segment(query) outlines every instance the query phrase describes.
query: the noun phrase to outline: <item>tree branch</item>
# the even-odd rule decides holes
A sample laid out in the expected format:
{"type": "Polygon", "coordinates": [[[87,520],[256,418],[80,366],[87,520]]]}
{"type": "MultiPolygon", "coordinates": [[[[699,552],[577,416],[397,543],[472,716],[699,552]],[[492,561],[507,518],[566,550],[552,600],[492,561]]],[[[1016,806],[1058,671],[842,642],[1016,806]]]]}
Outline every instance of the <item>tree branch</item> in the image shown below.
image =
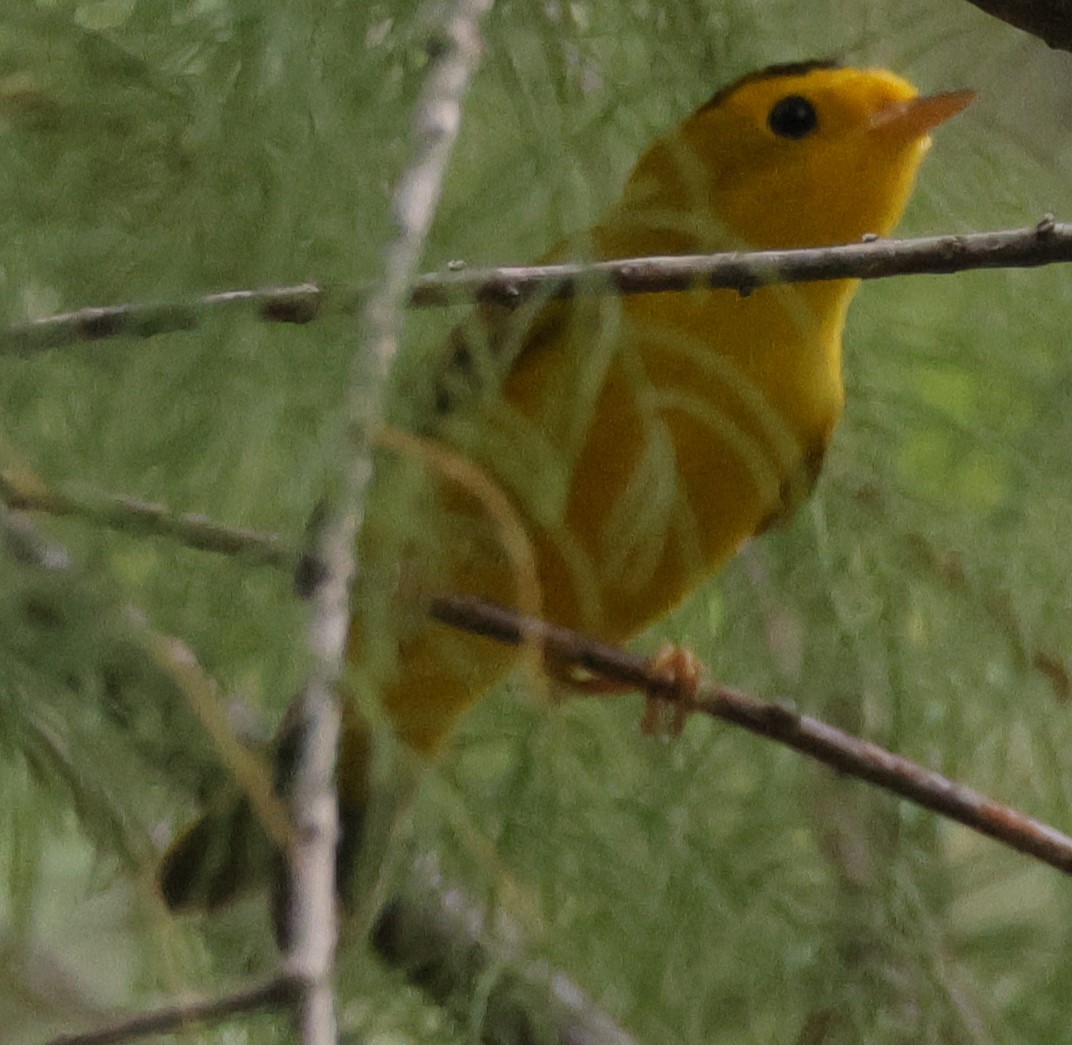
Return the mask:
{"type": "MultiPolygon", "coordinates": [[[[895,793],[1066,873],[1072,873],[1072,838],[1041,822],[891,752],[797,711],[791,704],[764,701],[725,686],[705,684],[690,709],[726,721],[797,750],[844,773],[895,793]]],[[[677,694],[645,658],[593,641],[583,635],[470,598],[444,595],[433,602],[433,615],[443,623],[509,643],[536,642],[556,660],[671,700],[677,694]]],[[[459,912],[437,911],[426,896],[417,902],[420,909],[395,902],[384,911],[372,937],[384,958],[408,968],[436,998],[450,985],[465,989],[465,968],[453,973],[449,954],[462,938],[462,949],[479,954],[480,934],[458,922],[459,912]]],[[[555,1001],[557,974],[549,983],[549,1013],[562,1043],[627,1041],[607,1017],[570,991],[555,1001]],[[570,998],[580,1007],[571,1010],[570,998]]],[[[0,534],[14,556],[54,570],[70,567],[63,550],[42,542],[24,521],[0,512],[0,534]]],[[[193,533],[194,545],[235,554],[251,550],[279,567],[292,562],[291,555],[272,557],[280,544],[278,537],[234,529],[217,546],[193,533]]],[[[171,1007],[114,1025],[147,1034],[166,1026],[150,1021],[169,1018],[166,1013],[185,1012],[184,1020],[225,1018],[244,1010],[241,1004],[223,1000],[203,1003],[207,1016],[195,1018],[188,1006],[171,1007]]],[[[25,490],[20,495],[28,508],[48,510],[58,500],[39,488],[36,499],[25,490]]],[[[129,1040],[137,1034],[125,1029],[125,1037],[74,1037],[57,1039],[67,1043],[129,1040]]],[[[122,511],[98,513],[82,513],[117,525],[122,511]]],[[[77,500],[59,500],[73,514],[79,514],[77,500]]],[[[443,894],[443,905],[458,904],[457,894],[443,894]]],[[[168,536],[181,537],[180,531],[168,525],[162,514],[168,536]]],[[[227,529],[211,523],[206,532],[213,534],[227,529]]],[[[279,982],[294,983],[290,973],[279,982]]],[[[429,883],[444,892],[442,882],[429,883]]],[[[134,512],[139,524],[144,515],[134,512]]]]}
{"type": "MultiPolygon", "coordinates": [[[[704,683],[689,710],[709,715],[783,744],[847,774],[883,788],[1042,861],[1067,874],[1072,874],[1072,839],[1052,827],[872,743],[799,712],[791,702],[771,703],[722,685],[704,683]]],[[[546,622],[524,617],[508,609],[464,596],[441,596],[433,601],[432,615],[442,623],[511,644],[536,643],[555,660],[666,699],[679,699],[679,695],[663,674],[653,669],[649,659],[600,643],[576,632],[546,622]]]]}
{"type": "Polygon", "coordinates": [[[87,1032],[61,1035],[50,1040],[46,1045],[116,1045],[148,1036],[179,1032],[220,1023],[240,1015],[246,1015],[261,1011],[282,1009],[293,1005],[300,995],[302,985],[291,976],[278,975],[263,983],[256,984],[219,997],[190,1000],[119,1018],[108,1024],[87,1032]]]}
{"type": "MultiPolygon", "coordinates": [[[[1050,827],[881,748],[799,713],[787,705],[766,702],[723,686],[707,686],[695,710],[717,717],[786,745],[846,773],[896,793],[1068,873],[1072,873],[1072,840],[1050,827]]],[[[652,674],[648,660],[552,625],[532,620],[505,609],[458,596],[445,596],[434,602],[433,613],[442,622],[507,642],[518,644],[524,634],[541,643],[555,658],[621,683],[657,693],[665,680],[652,674]]],[[[277,547],[278,537],[234,529],[216,550],[232,552],[243,546],[260,556],[277,547]]],[[[47,511],[51,498],[43,493],[34,501],[23,492],[25,506],[47,511]]],[[[272,563],[281,566],[294,560],[285,554],[272,563]]],[[[213,524],[209,532],[226,529],[213,524]]],[[[0,481],[0,496],[8,487],[0,481]]]]}
{"type": "Polygon", "coordinates": [[[413,304],[422,307],[448,305],[474,299],[515,307],[538,292],[564,298],[582,294],[624,295],[689,290],[699,287],[736,290],[745,295],[764,285],[851,278],[872,279],[918,274],[946,274],[987,268],[1030,267],[1072,261],[1072,224],[1057,224],[1049,215],[1035,226],[1013,230],[899,240],[871,238],[859,243],[828,247],[649,258],[460,272],[423,277],[414,287],[413,304]]]}
{"type": "MultiPolygon", "coordinates": [[[[428,858],[414,863],[400,895],[385,907],[372,932],[373,943],[385,962],[403,970],[440,1005],[484,991],[483,1041],[500,1045],[519,1045],[539,1039],[566,1045],[630,1045],[632,1039],[573,982],[559,970],[527,957],[516,926],[504,926],[502,919],[443,881],[428,858]]],[[[289,847],[290,821],[275,797],[270,780],[254,760],[254,776],[243,770],[242,758],[253,760],[222,720],[213,683],[199,667],[188,649],[176,640],[155,634],[136,611],[128,607],[124,618],[129,632],[183,693],[207,727],[224,760],[254,802],[259,818],[282,851],[289,847]]],[[[51,1040],[47,1045],[105,1045],[198,1028],[269,1010],[289,1010],[298,1006],[311,986],[285,970],[269,980],[216,997],[178,1001],[144,1012],[118,1017],[90,1031],[65,1034],[51,1040]]],[[[192,520],[187,529],[175,528],[164,509],[149,514],[172,539],[189,538],[195,547],[249,556],[286,567],[292,556],[274,556],[282,541],[245,530],[231,531],[205,520],[203,535],[192,520]]],[[[0,547],[19,562],[49,572],[72,574],[76,567],[63,547],[41,536],[25,515],[9,512],[0,497],[0,547]]],[[[23,476],[24,492],[17,495],[22,507],[84,516],[114,526],[122,523],[124,512],[130,511],[137,530],[145,516],[141,503],[128,498],[92,497],[84,513],[77,498],[51,494],[36,478],[23,476]]],[[[13,484],[0,482],[4,497],[12,498],[13,484]]]]}
{"type": "Polygon", "coordinates": [[[439,1006],[483,994],[480,1041],[488,1045],[524,1045],[535,1041],[563,1045],[632,1045],[633,1038],[585,995],[579,986],[558,970],[525,954],[524,932],[497,911],[492,901],[479,901],[448,885],[443,879],[432,857],[415,861],[398,897],[385,907],[372,932],[372,944],[385,963],[400,969],[439,1006]]]}
{"type": "Polygon", "coordinates": [[[968,0],[975,6],[993,16],[1044,41],[1052,48],[1072,51],[1072,11],[1067,0],[968,0]]]}
{"type": "MultiPolygon", "coordinates": [[[[917,274],[945,274],[991,268],[1026,268],[1072,262],[1072,224],[1056,223],[1048,216],[1034,226],[1009,230],[897,240],[876,240],[840,246],[779,251],[742,252],[526,267],[512,267],[426,274],[413,282],[411,307],[445,307],[481,300],[515,307],[537,292],[562,297],[577,295],[622,295],[679,291],[699,286],[747,292],[766,284],[851,278],[874,279],[917,274]]],[[[0,331],[0,354],[23,354],[122,336],[149,337],[164,333],[197,329],[209,313],[243,307],[266,322],[306,323],[326,313],[351,314],[368,298],[368,289],[325,288],[311,282],[288,287],[230,291],[206,295],[194,303],[128,304],[87,308],[12,325],[0,331]]]]}
{"type": "Polygon", "coordinates": [[[298,560],[279,536],[222,525],[195,513],[174,513],[164,505],[147,502],[138,498],[103,494],[83,488],[69,491],[47,487],[36,475],[24,470],[9,469],[0,472],[0,500],[13,510],[41,511],[54,516],[73,516],[133,535],[150,535],[167,537],[193,549],[240,556],[249,564],[294,567],[298,560]]]}
{"type": "Polygon", "coordinates": [[[323,569],[313,589],[309,642],[315,664],[296,706],[301,747],[294,774],[292,803],[297,839],[289,854],[290,887],[284,917],[288,942],[288,966],[308,985],[302,1001],[302,1041],[307,1045],[331,1045],[336,1039],[332,980],[336,939],[335,851],[339,828],[334,773],[340,719],[336,687],[344,669],[350,617],[350,586],[359,567],[355,552],[372,471],[370,447],[382,422],[388,373],[398,349],[405,305],[418,269],[461,120],[462,103],[481,53],[479,22],[492,0],[456,0],[444,9],[442,25],[430,43],[428,71],[415,114],[413,157],[397,183],[393,204],[399,231],[385,253],[382,281],[366,303],[346,397],[337,481],[328,494],[316,552],[323,569]]]}

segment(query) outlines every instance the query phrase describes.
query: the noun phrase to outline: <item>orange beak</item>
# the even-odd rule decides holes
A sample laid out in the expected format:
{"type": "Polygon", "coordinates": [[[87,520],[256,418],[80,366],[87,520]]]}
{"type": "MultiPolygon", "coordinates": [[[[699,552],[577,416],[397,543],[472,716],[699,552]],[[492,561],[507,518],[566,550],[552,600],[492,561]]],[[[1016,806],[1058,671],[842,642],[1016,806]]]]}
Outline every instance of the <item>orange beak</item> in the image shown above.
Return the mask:
{"type": "Polygon", "coordinates": [[[916,98],[891,104],[875,113],[870,122],[871,130],[909,140],[925,137],[931,130],[966,108],[977,97],[974,91],[966,89],[916,98]]]}

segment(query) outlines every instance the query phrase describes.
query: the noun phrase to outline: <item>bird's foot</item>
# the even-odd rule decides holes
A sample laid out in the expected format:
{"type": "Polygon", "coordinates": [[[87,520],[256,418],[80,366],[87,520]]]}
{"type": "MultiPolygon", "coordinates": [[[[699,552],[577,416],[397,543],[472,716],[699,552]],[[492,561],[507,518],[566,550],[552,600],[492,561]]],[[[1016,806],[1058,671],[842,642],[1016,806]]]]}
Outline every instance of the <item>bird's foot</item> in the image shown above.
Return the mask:
{"type": "Polygon", "coordinates": [[[690,649],[667,642],[662,645],[648,661],[649,674],[660,679],[656,684],[646,687],[606,678],[569,665],[549,661],[545,667],[549,674],[573,692],[588,696],[618,696],[641,689],[645,696],[645,709],[641,724],[642,733],[666,740],[676,739],[682,733],[686,720],[693,709],[703,678],[704,669],[701,660],[690,649]]]}
{"type": "Polygon", "coordinates": [[[693,709],[703,678],[703,664],[694,652],[687,648],[667,642],[663,644],[649,660],[650,671],[666,680],[660,686],[648,689],[644,716],[642,720],[642,732],[666,740],[676,739],[683,731],[686,720],[693,709]]]}

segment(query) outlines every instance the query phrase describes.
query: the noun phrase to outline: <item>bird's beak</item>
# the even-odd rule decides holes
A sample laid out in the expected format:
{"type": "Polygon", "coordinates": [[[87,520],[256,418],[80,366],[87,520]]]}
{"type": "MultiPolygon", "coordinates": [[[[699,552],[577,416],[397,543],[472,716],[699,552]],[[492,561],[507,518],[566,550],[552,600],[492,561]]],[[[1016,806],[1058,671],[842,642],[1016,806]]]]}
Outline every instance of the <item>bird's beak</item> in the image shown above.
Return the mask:
{"type": "Polygon", "coordinates": [[[967,89],[931,95],[893,103],[877,111],[871,118],[870,127],[873,131],[909,140],[925,137],[931,130],[966,108],[977,97],[974,91],[967,89]]]}

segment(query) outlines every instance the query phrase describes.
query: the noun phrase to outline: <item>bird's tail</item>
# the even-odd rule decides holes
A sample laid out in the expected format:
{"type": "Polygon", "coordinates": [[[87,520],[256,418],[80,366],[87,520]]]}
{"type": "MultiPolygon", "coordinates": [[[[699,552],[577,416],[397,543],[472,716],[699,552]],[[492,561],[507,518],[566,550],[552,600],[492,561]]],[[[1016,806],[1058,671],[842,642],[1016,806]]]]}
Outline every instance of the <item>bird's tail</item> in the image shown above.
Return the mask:
{"type": "MultiPolygon", "coordinates": [[[[175,913],[218,910],[243,895],[270,884],[273,890],[277,932],[283,939],[281,912],[288,894],[287,861],[279,846],[280,832],[270,832],[251,798],[233,792],[221,796],[217,802],[180,833],[164,854],[157,871],[158,888],[167,907],[175,913]]],[[[341,901],[347,902],[351,875],[365,825],[366,783],[370,754],[368,730],[349,705],[345,705],[339,764],[339,837],[336,850],[336,871],[341,901]]],[[[268,753],[274,769],[274,790],[277,798],[286,801],[302,736],[295,714],[288,713],[268,753]]]]}
{"type": "Polygon", "coordinates": [[[241,796],[217,810],[209,810],[180,834],[164,855],[157,874],[160,891],[168,908],[176,912],[201,910],[214,911],[226,905],[241,895],[264,884],[277,860],[275,848],[247,798],[241,796]]]}

